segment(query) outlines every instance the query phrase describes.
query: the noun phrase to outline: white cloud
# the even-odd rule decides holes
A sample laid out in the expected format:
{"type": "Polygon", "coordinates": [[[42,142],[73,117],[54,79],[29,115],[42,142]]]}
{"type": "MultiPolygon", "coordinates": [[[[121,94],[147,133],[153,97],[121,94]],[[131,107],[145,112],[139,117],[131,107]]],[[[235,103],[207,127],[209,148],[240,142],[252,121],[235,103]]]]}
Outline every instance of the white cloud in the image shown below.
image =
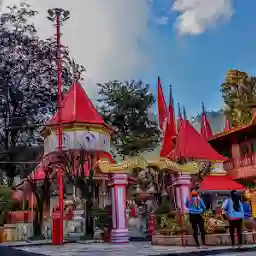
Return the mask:
{"type": "MultiPolygon", "coordinates": [[[[71,14],[70,20],[66,21],[63,30],[63,35],[62,39],[64,44],[69,46],[73,55],[78,62],[84,65],[87,70],[85,77],[85,87],[89,89],[91,94],[96,88],[93,82],[103,81],[111,79],[129,79],[136,75],[137,72],[147,68],[150,62],[145,51],[140,51],[138,47],[138,40],[147,38],[147,25],[149,14],[149,7],[146,0],[50,0],[27,0],[40,12],[35,21],[40,35],[44,37],[50,37],[54,32],[51,23],[46,18],[48,8],[60,7],[70,10],[71,14]]],[[[3,0],[5,6],[19,3],[21,0],[3,0]]]]}
{"type": "Polygon", "coordinates": [[[219,21],[223,19],[228,19],[232,16],[233,12],[232,4],[232,0],[177,0],[173,2],[172,10],[179,13],[177,20],[177,27],[179,34],[184,35],[184,34],[197,35],[205,31],[209,27],[216,24],[219,21]]]}

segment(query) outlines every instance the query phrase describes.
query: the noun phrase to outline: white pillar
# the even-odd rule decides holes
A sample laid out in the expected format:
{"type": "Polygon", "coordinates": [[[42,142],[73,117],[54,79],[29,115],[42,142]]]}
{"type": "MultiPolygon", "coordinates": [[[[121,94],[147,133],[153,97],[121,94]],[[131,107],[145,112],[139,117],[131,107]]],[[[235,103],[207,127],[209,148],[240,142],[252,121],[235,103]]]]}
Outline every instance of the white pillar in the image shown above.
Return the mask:
{"type": "Polygon", "coordinates": [[[185,211],[187,210],[185,203],[188,196],[191,185],[191,176],[187,174],[179,174],[178,178],[177,179],[174,184],[174,185],[176,192],[176,201],[177,205],[180,210],[185,211]]]}
{"type": "Polygon", "coordinates": [[[112,213],[112,221],[111,242],[114,243],[128,243],[129,241],[129,232],[127,227],[126,212],[126,187],[128,183],[128,181],[127,174],[112,174],[110,177],[110,181],[109,186],[111,187],[111,191],[112,213]]]}

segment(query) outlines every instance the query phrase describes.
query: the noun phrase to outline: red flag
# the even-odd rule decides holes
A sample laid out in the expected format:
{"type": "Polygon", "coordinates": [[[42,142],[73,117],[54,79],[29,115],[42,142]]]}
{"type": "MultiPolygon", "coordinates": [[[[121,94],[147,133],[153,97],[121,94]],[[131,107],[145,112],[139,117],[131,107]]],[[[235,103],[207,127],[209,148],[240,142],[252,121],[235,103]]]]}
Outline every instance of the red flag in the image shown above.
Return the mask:
{"type": "Polygon", "coordinates": [[[225,124],[224,131],[227,132],[231,130],[231,128],[232,128],[230,123],[228,119],[226,119],[225,124]]]}
{"type": "Polygon", "coordinates": [[[160,154],[161,157],[167,157],[170,153],[175,147],[175,143],[174,145],[173,139],[176,135],[176,122],[173,104],[172,91],[170,85],[170,97],[168,113],[168,119],[166,123],[166,128],[164,131],[164,137],[162,147],[160,154]]]}
{"type": "Polygon", "coordinates": [[[160,77],[158,76],[157,94],[158,113],[158,117],[160,128],[163,129],[165,124],[164,125],[164,121],[165,123],[168,116],[168,114],[165,100],[161,83],[160,77]]]}
{"type": "Polygon", "coordinates": [[[177,126],[177,130],[179,130],[181,125],[181,122],[183,119],[181,112],[180,104],[178,102],[178,113],[177,126]]]}
{"type": "Polygon", "coordinates": [[[207,141],[213,136],[213,135],[210,124],[208,120],[205,112],[204,103],[202,103],[202,111],[201,128],[201,135],[203,135],[207,141]]]}
{"type": "Polygon", "coordinates": [[[183,106],[183,120],[187,120],[187,114],[185,106],[183,106]]]}

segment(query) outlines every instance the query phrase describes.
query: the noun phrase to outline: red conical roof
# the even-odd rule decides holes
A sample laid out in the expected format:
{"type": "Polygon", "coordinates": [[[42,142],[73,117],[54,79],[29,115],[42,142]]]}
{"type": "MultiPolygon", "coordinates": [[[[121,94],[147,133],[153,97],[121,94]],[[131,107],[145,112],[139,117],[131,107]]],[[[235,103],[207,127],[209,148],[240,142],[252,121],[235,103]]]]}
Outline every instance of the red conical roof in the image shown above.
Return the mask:
{"type": "Polygon", "coordinates": [[[202,112],[201,129],[201,135],[203,135],[207,141],[213,136],[212,130],[206,114],[205,112],[204,103],[202,103],[202,112]]]}
{"type": "Polygon", "coordinates": [[[173,104],[172,90],[170,85],[170,97],[168,113],[168,118],[164,132],[164,137],[162,147],[160,152],[160,156],[163,157],[167,157],[171,151],[175,148],[175,145],[172,138],[176,136],[176,125],[175,114],[173,104]]]}
{"type": "Polygon", "coordinates": [[[177,127],[177,131],[179,131],[181,124],[181,122],[183,119],[181,112],[180,104],[178,102],[178,112],[177,127]]]}
{"type": "Polygon", "coordinates": [[[198,159],[199,160],[221,161],[225,161],[228,159],[227,158],[221,155],[213,149],[203,136],[198,133],[190,124],[187,120],[182,120],[180,129],[176,139],[176,149],[170,155],[171,158],[175,154],[176,158],[198,159]]]}
{"type": "MultiPolygon", "coordinates": [[[[111,129],[104,121],[101,115],[99,114],[84,90],[78,82],[75,82],[66,94],[63,101],[62,112],[62,124],[77,123],[81,123],[88,124],[105,126],[106,128],[111,129]]],[[[58,110],[50,121],[46,125],[58,125],[58,110]]]]}

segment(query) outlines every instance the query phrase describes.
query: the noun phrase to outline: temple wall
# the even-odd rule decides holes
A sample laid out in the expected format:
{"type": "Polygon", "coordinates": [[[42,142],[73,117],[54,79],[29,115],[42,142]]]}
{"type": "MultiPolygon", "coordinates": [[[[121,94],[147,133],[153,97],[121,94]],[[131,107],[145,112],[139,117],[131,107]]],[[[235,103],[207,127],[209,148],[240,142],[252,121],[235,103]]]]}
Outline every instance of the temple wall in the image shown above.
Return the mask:
{"type": "MultiPolygon", "coordinates": [[[[78,150],[82,148],[89,150],[96,151],[98,150],[110,153],[110,137],[108,133],[100,130],[78,130],[72,129],[74,130],[64,131],[63,138],[63,149],[65,150],[74,149],[78,149],[78,150]]],[[[44,153],[46,154],[57,150],[58,146],[58,142],[57,135],[55,131],[53,131],[52,134],[45,138],[44,143],[44,153]]]]}

